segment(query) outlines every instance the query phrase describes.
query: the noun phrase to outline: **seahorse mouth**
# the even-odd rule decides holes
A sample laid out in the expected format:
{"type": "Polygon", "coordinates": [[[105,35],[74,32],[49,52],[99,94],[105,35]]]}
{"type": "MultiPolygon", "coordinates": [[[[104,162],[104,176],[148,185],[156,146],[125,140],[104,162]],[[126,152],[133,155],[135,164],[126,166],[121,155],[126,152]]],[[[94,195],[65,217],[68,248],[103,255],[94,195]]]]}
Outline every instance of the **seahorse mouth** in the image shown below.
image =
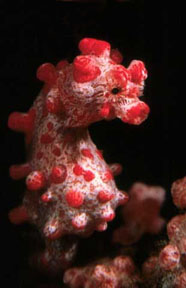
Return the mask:
{"type": "Polygon", "coordinates": [[[116,106],[114,110],[115,114],[115,117],[120,119],[124,122],[130,124],[136,125],[140,125],[143,121],[145,121],[148,116],[150,109],[148,105],[142,101],[138,101],[138,102],[131,103],[130,105],[126,105],[125,103],[122,103],[116,106]]]}

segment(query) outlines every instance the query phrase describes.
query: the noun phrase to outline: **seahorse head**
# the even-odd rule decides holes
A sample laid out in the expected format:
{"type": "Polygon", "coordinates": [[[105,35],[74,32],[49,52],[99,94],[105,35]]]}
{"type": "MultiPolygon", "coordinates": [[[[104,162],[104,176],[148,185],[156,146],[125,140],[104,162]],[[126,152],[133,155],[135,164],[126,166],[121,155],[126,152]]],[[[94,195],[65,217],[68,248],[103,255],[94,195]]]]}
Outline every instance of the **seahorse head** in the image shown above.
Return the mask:
{"type": "Polygon", "coordinates": [[[46,83],[47,99],[48,106],[50,111],[59,112],[63,109],[67,116],[68,121],[67,125],[72,127],[87,126],[92,123],[104,119],[120,118],[124,122],[137,125],[144,121],[147,117],[149,113],[149,107],[144,102],[140,100],[140,96],[142,96],[144,87],[144,82],[147,77],[147,71],[143,62],[136,60],[132,61],[128,68],[124,67],[121,63],[123,57],[117,49],[112,50],[108,42],[91,38],[85,38],[80,41],[79,46],[81,54],[75,58],[72,64],[69,64],[65,61],[61,61],[55,68],[52,64],[46,63],[39,67],[37,74],[38,78],[46,83]]]}
{"type": "Polygon", "coordinates": [[[102,119],[106,119],[119,118],[123,121],[132,124],[139,124],[147,118],[149,111],[149,107],[138,98],[143,95],[144,81],[147,77],[147,71],[143,62],[135,60],[131,62],[131,63],[127,69],[119,63],[122,61],[122,56],[118,50],[111,50],[109,42],[89,38],[85,38],[79,42],[79,48],[82,53],[82,55],[75,57],[73,64],[73,73],[72,90],[77,99],[79,98],[79,103],[77,100],[78,105],[80,104],[79,109],[86,109],[92,117],[92,122],[102,119]]]}

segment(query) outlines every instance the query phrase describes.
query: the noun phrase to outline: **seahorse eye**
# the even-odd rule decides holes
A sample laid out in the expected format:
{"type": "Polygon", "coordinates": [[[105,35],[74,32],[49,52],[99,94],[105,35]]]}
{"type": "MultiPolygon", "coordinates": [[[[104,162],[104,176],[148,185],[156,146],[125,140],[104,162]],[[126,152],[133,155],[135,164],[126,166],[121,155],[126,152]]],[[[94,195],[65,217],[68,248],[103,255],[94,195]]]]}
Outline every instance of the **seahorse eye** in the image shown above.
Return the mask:
{"type": "Polygon", "coordinates": [[[111,92],[113,94],[118,94],[121,90],[121,88],[116,87],[112,89],[111,92]]]}

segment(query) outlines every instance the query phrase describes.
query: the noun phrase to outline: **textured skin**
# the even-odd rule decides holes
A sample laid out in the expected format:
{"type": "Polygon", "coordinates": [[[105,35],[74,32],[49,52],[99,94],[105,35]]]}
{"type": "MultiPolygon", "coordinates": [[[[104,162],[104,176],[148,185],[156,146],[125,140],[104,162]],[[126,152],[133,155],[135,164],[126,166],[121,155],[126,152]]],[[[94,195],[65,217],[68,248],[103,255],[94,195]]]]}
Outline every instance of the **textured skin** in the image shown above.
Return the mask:
{"type": "Polygon", "coordinates": [[[66,271],[64,275],[64,283],[68,284],[69,288],[96,288],[94,287],[103,288],[138,288],[137,283],[140,279],[133,262],[131,258],[127,256],[118,256],[112,260],[110,259],[104,259],[96,263],[87,266],[82,268],[72,268],[66,271]]]}
{"type": "Polygon", "coordinates": [[[141,183],[135,183],[129,191],[129,195],[130,201],[122,208],[122,213],[124,224],[113,232],[113,242],[119,243],[124,245],[128,245],[132,244],[136,242],[141,238],[144,233],[157,234],[160,232],[165,223],[165,221],[159,216],[159,212],[164,200],[165,196],[165,190],[158,186],[149,186],[145,184],[141,183]]]}
{"type": "MultiPolygon", "coordinates": [[[[165,247],[160,251],[159,255],[150,257],[146,261],[143,266],[143,272],[145,280],[146,280],[147,286],[151,284],[153,288],[159,287],[157,283],[161,283],[162,287],[164,287],[163,284],[167,287],[182,288],[186,288],[186,224],[186,214],[179,214],[171,219],[167,225],[167,232],[169,241],[165,247]]],[[[177,200],[173,199],[178,208],[183,207],[185,202],[184,198],[186,191],[186,183],[185,181],[186,177],[185,177],[174,182],[172,186],[171,192],[173,196],[177,195],[177,196],[181,195],[181,197],[176,197],[177,200]],[[181,198],[184,202],[182,204],[181,198]]]]}
{"type": "MultiPolygon", "coordinates": [[[[91,140],[87,128],[91,123],[105,119],[109,120],[117,117],[128,123],[138,125],[148,117],[149,107],[139,99],[143,91],[144,81],[148,75],[143,62],[135,60],[126,68],[119,64],[122,60],[122,56],[118,50],[110,50],[110,44],[104,41],[88,38],[80,40],[79,47],[82,55],[76,57],[71,65],[66,60],[59,62],[56,67],[49,63],[41,65],[37,71],[37,76],[45,85],[28,113],[13,112],[10,116],[7,124],[13,130],[25,133],[25,139],[28,155],[26,164],[10,166],[10,176],[14,179],[20,179],[26,177],[26,183],[27,189],[23,201],[23,205],[10,212],[10,219],[13,223],[18,224],[27,221],[36,225],[46,240],[46,255],[52,250],[49,240],[58,241],[52,246],[60,247],[58,240],[65,235],[77,234],[83,236],[88,236],[96,230],[103,231],[107,228],[107,223],[114,218],[114,211],[118,205],[122,205],[128,200],[128,196],[123,192],[117,189],[113,176],[121,171],[120,164],[109,165],[105,162],[101,153],[91,140]]],[[[51,252],[50,257],[54,257],[55,252],[51,252]]]]}
{"type": "Polygon", "coordinates": [[[179,208],[181,209],[185,209],[186,207],[186,177],[179,179],[173,183],[171,191],[172,196],[174,204],[179,208]]]}

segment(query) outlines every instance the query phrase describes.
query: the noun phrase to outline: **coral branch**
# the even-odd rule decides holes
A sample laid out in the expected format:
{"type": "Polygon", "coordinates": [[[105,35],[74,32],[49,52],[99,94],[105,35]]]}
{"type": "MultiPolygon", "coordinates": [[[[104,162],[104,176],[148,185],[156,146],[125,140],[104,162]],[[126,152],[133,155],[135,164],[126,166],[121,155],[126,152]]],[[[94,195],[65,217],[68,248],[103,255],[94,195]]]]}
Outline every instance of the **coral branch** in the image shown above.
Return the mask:
{"type": "Polygon", "coordinates": [[[159,215],[159,211],[164,200],[165,196],[165,192],[163,188],[156,186],[149,186],[142,183],[134,183],[129,192],[130,200],[127,204],[122,211],[123,219],[125,224],[114,231],[113,236],[113,241],[121,244],[128,245],[137,242],[141,237],[145,233],[157,234],[162,228],[164,224],[164,220],[159,215]]]}
{"type": "Polygon", "coordinates": [[[70,288],[82,288],[80,287],[89,288],[98,287],[102,288],[106,287],[113,288],[119,287],[124,288],[132,288],[137,287],[136,285],[140,280],[139,276],[137,272],[134,264],[131,258],[126,256],[119,256],[112,260],[110,259],[103,259],[98,262],[100,263],[94,263],[85,267],[81,268],[72,268],[66,271],[64,275],[64,283],[68,284],[70,288]]]}
{"type": "MultiPolygon", "coordinates": [[[[186,214],[181,214],[172,218],[167,225],[167,232],[169,241],[163,248],[158,255],[148,258],[143,265],[143,272],[145,287],[149,287],[150,284],[154,288],[158,288],[157,283],[161,284],[163,288],[165,284],[166,287],[185,288],[185,282],[186,257],[185,259],[186,251],[186,214]]],[[[186,191],[186,183],[185,181],[186,177],[178,180],[173,183],[171,191],[173,196],[173,200],[178,207],[183,208],[182,201],[180,201],[184,195],[184,191],[186,191]]]]}

